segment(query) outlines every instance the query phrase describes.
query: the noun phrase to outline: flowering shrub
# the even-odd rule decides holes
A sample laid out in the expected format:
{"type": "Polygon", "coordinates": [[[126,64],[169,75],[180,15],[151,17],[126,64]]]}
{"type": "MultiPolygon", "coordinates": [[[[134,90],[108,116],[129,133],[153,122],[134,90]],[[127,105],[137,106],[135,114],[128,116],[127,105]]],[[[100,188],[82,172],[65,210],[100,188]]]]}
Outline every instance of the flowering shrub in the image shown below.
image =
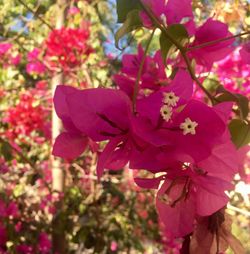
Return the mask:
{"type": "Polygon", "coordinates": [[[0,139],[0,253],[40,253],[44,254],[55,253],[180,253],[203,254],[226,253],[228,246],[236,254],[244,253],[243,247],[234,235],[243,242],[245,249],[249,249],[247,211],[246,207],[249,203],[249,128],[248,86],[249,80],[249,41],[231,33],[244,27],[238,21],[223,23],[223,16],[209,12],[213,4],[204,5],[201,12],[200,1],[180,0],[121,0],[117,1],[118,29],[115,38],[117,47],[124,45],[127,34],[132,32],[133,41],[128,42],[129,46],[116,54],[112,44],[114,25],[112,4],[108,1],[73,1],[66,7],[50,1],[41,1],[38,6],[32,1],[19,1],[13,9],[6,0],[0,4],[3,34],[0,45],[0,80],[3,85],[0,89],[1,110],[0,139]],[[66,20],[55,30],[55,23],[62,18],[66,20]],[[22,29],[13,27],[13,19],[19,24],[19,16],[22,29]],[[63,126],[52,113],[54,108],[63,126]],[[234,216],[232,221],[228,213],[234,216]]]}
{"type": "MultiPolygon", "coordinates": [[[[157,52],[154,57],[146,56],[154,31],[151,36],[145,51],[139,46],[137,55],[124,55],[122,60],[123,66],[120,74],[113,76],[119,89],[98,88],[81,90],[65,86],[58,86],[54,97],[54,101],[57,113],[63,122],[66,131],[60,135],[55,143],[53,154],[65,158],[76,158],[86,149],[86,145],[89,140],[96,142],[106,141],[103,149],[99,154],[97,166],[97,174],[100,179],[105,169],[118,170],[128,164],[130,169],[152,172],[156,177],[150,178],[135,177],[135,181],[138,186],[148,189],[157,189],[156,200],[156,208],[166,231],[174,238],[186,238],[193,234],[190,247],[193,243],[198,246],[190,250],[197,254],[200,247],[203,251],[209,251],[213,243],[201,247],[199,241],[196,242],[196,233],[203,224],[207,225],[204,234],[211,234],[212,238],[216,235],[217,248],[216,253],[220,251],[220,239],[223,235],[224,210],[230,198],[224,193],[233,189],[232,182],[235,174],[240,171],[237,148],[241,146],[232,126],[242,120],[232,120],[231,114],[234,100],[238,103],[241,118],[246,118],[249,110],[240,106],[240,100],[236,101],[233,94],[226,91],[232,98],[226,98],[220,102],[221,97],[212,96],[202,85],[194,72],[191,62],[192,58],[206,70],[211,70],[214,63],[222,59],[233,51],[233,40],[226,24],[209,18],[204,24],[197,28],[194,23],[191,5],[191,1],[180,2],[169,0],[166,6],[165,1],[135,1],[139,4],[131,4],[131,9],[125,7],[125,1],[118,1],[118,17],[125,25],[117,31],[118,38],[138,26],[138,20],[135,26],[133,14],[142,19],[141,24],[151,29],[160,28],[161,32],[161,52],[157,52]],[[172,66],[175,71],[170,77],[166,77],[164,64],[169,48],[169,44],[179,49],[180,53],[176,58],[183,63],[172,66]],[[193,98],[193,80],[202,88],[213,104],[209,105],[193,98]],[[188,17],[190,22],[177,25],[184,17],[188,17]],[[186,31],[191,22],[194,33],[186,31]],[[180,34],[175,35],[171,27],[171,23],[180,34]],[[187,42],[193,34],[193,42],[189,44],[187,42]],[[167,13],[176,13],[173,17],[167,13]],[[230,120],[230,132],[227,126],[230,120]],[[185,8],[176,8],[180,5],[185,8]],[[216,220],[215,226],[212,220],[216,220]],[[210,41],[214,42],[207,45],[210,41]]],[[[226,241],[234,250],[237,240],[233,243],[226,238],[226,241]]],[[[242,248],[238,242],[237,253],[243,253],[242,248]]],[[[248,136],[244,143],[250,142],[248,136]]],[[[241,52],[247,50],[245,45],[241,52]]]]}

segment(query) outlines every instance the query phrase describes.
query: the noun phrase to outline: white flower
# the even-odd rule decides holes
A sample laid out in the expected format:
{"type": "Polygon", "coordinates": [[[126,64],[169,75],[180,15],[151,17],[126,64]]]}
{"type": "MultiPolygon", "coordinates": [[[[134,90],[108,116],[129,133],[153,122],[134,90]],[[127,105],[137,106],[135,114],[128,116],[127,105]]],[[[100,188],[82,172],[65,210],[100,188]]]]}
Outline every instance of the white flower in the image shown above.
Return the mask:
{"type": "Polygon", "coordinates": [[[161,14],[160,18],[162,21],[164,26],[167,26],[167,20],[165,15],[163,14],[161,14]]]}
{"type": "Polygon", "coordinates": [[[172,107],[175,107],[176,106],[178,101],[179,101],[179,97],[174,94],[176,93],[172,92],[168,92],[170,93],[164,93],[163,103],[168,105],[172,107]]]}
{"type": "Polygon", "coordinates": [[[165,121],[169,121],[171,119],[172,113],[172,108],[166,105],[163,105],[161,108],[160,113],[161,111],[161,115],[165,121]]]}
{"type": "Polygon", "coordinates": [[[183,130],[183,134],[185,135],[190,133],[190,134],[194,135],[196,134],[196,130],[195,130],[198,125],[198,123],[194,121],[193,122],[190,118],[187,118],[186,117],[185,122],[180,124],[180,128],[183,130]]]}

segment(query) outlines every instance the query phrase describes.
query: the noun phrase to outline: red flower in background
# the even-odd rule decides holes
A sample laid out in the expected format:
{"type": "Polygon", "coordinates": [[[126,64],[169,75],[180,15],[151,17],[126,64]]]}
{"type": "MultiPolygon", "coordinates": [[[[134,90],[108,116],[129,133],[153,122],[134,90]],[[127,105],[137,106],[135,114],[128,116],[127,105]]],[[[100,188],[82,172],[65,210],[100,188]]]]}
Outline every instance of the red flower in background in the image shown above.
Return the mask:
{"type": "Polygon", "coordinates": [[[28,91],[21,95],[18,103],[14,106],[9,108],[4,119],[4,122],[8,123],[9,127],[5,135],[12,139],[17,137],[22,134],[27,136],[33,131],[40,131],[47,134],[46,128],[48,127],[46,120],[48,116],[48,112],[46,110],[43,106],[39,104],[35,98],[33,92],[28,91]]]}
{"type": "Polygon", "coordinates": [[[84,62],[85,62],[88,56],[93,50],[91,46],[89,45],[88,40],[90,36],[90,33],[88,28],[75,29],[71,28],[63,28],[54,30],[50,33],[48,38],[45,43],[46,49],[45,59],[48,63],[52,70],[61,69],[66,72],[73,68],[80,66],[84,62]]]}

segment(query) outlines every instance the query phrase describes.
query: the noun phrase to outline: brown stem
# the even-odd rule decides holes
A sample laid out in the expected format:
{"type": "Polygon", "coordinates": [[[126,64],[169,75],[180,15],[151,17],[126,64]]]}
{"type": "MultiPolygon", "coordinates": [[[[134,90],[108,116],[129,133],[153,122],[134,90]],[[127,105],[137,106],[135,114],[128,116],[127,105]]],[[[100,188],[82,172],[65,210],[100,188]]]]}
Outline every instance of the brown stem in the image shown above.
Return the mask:
{"type": "MultiPolygon", "coordinates": [[[[52,248],[54,253],[67,254],[67,243],[66,239],[65,228],[61,221],[60,214],[62,213],[64,206],[64,202],[61,198],[60,201],[56,203],[56,208],[58,213],[54,215],[52,223],[52,248]]],[[[65,171],[60,159],[55,157],[51,156],[52,181],[52,188],[55,193],[58,192],[60,193],[64,191],[65,187],[65,171]]],[[[56,3],[57,10],[56,25],[55,29],[59,29],[64,26],[66,18],[66,12],[67,0],[57,0],[56,3]]],[[[52,140],[53,144],[55,140],[59,134],[61,129],[61,120],[57,117],[54,107],[52,113],[52,140]]],[[[54,95],[57,86],[64,83],[64,73],[57,73],[52,79],[52,94],[54,95]]]]}
{"type": "Polygon", "coordinates": [[[32,13],[44,24],[51,30],[53,30],[53,27],[46,21],[41,17],[38,15],[37,16],[37,12],[36,12],[32,9],[24,2],[22,1],[24,0],[16,0],[20,3],[28,10],[32,13]]]}
{"type": "Polygon", "coordinates": [[[9,142],[0,137],[0,142],[3,143],[7,144],[12,150],[20,156],[23,161],[30,165],[31,168],[36,172],[37,170],[33,162],[28,158],[21,152],[9,142]]]}
{"type": "Polygon", "coordinates": [[[139,70],[137,76],[134,88],[133,99],[133,112],[136,113],[136,100],[139,90],[139,86],[142,74],[143,69],[147,55],[151,41],[152,41],[155,32],[155,28],[151,34],[146,46],[142,60],[140,64],[139,70]]]}
{"type": "MultiPolygon", "coordinates": [[[[44,175],[42,170],[38,169],[34,163],[27,157],[14,146],[8,141],[0,137],[0,142],[4,144],[4,143],[8,145],[15,153],[19,155],[23,162],[26,162],[34,172],[39,174],[42,178],[43,176],[44,175]]],[[[45,180],[44,183],[48,190],[51,192],[51,189],[49,185],[45,180]]]]}
{"type": "Polygon", "coordinates": [[[248,31],[234,35],[230,36],[215,40],[204,43],[191,47],[187,48],[186,51],[190,51],[201,48],[205,47],[221,42],[229,40],[235,38],[250,34],[250,31],[248,31]]]}
{"type": "Polygon", "coordinates": [[[184,47],[170,34],[169,33],[166,28],[153,14],[149,8],[140,1],[140,3],[142,7],[155,24],[165,35],[179,50],[187,66],[187,68],[192,78],[196,83],[203,91],[211,101],[213,104],[214,100],[214,99],[212,95],[204,88],[199,80],[196,76],[193,70],[190,60],[186,54],[186,48],[184,47]]]}

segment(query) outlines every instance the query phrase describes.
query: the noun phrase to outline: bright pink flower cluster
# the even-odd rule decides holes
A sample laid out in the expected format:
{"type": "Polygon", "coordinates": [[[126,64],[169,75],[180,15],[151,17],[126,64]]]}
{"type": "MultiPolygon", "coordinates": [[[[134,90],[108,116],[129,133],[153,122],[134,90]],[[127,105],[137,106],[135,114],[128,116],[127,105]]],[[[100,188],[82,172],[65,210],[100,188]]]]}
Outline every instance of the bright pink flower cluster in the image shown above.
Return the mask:
{"type": "Polygon", "coordinates": [[[34,94],[30,91],[26,91],[25,93],[21,94],[19,102],[14,106],[7,109],[6,115],[4,119],[4,122],[8,123],[9,127],[5,135],[12,139],[17,137],[20,135],[30,135],[31,132],[39,130],[47,134],[47,130],[48,126],[47,123],[48,111],[44,109],[42,105],[37,104],[37,100],[34,98],[34,94]]]}
{"type": "MultiPolygon", "coordinates": [[[[155,174],[154,178],[147,178],[135,177],[135,181],[140,188],[157,189],[156,205],[161,221],[165,224],[165,229],[173,238],[186,236],[193,232],[198,218],[209,216],[226,206],[229,197],[224,192],[233,189],[231,182],[239,168],[238,155],[230,135],[227,124],[231,114],[233,104],[229,102],[220,103],[213,107],[193,98],[193,80],[183,64],[183,59],[178,56],[175,67],[179,66],[173,76],[167,77],[163,60],[159,51],[153,56],[144,56],[144,50],[139,46],[138,55],[123,55],[121,73],[117,74],[113,78],[119,89],[98,88],[81,90],[63,85],[57,87],[54,98],[55,109],[64,124],[65,131],[56,139],[53,150],[53,154],[67,159],[73,159],[81,155],[88,145],[95,151],[97,143],[105,141],[104,149],[98,153],[97,174],[100,179],[105,169],[114,170],[122,169],[127,165],[132,169],[155,174]],[[138,83],[138,73],[142,74],[138,83]]],[[[233,50],[232,45],[233,39],[198,47],[211,41],[230,36],[227,25],[223,23],[210,18],[198,28],[194,25],[191,0],[177,0],[161,1],[144,0],[147,5],[161,24],[168,25],[179,23],[183,23],[187,29],[190,36],[194,36],[191,44],[187,46],[187,57],[194,60],[206,70],[211,70],[213,63],[222,59],[233,50]]],[[[144,26],[150,28],[154,26],[146,12],[142,11],[141,16],[144,26]]]]}
{"type": "Polygon", "coordinates": [[[27,57],[28,63],[26,66],[26,69],[27,73],[31,74],[35,74],[40,75],[45,73],[46,69],[46,67],[42,61],[41,58],[40,59],[38,58],[41,57],[41,53],[42,53],[40,49],[36,48],[29,52],[27,57]]]}
{"type": "Polygon", "coordinates": [[[90,34],[88,27],[80,29],[64,28],[54,30],[50,33],[48,38],[45,43],[46,50],[45,59],[49,66],[53,70],[61,70],[68,71],[80,66],[81,64],[85,62],[89,54],[93,52],[93,50],[88,41],[90,34]]]}
{"type": "Polygon", "coordinates": [[[20,63],[21,59],[21,55],[14,49],[13,44],[9,43],[0,43],[0,62],[3,67],[7,67],[13,65],[18,65],[20,63]]]}
{"type": "Polygon", "coordinates": [[[239,93],[244,95],[248,98],[250,98],[250,70],[249,65],[250,63],[247,63],[247,59],[249,59],[250,55],[246,53],[244,47],[238,47],[229,55],[224,59],[217,64],[219,65],[215,67],[211,70],[218,76],[220,82],[225,86],[225,88],[232,92],[239,93]]]}
{"type": "MultiPolygon", "coordinates": [[[[104,169],[118,170],[129,164],[130,169],[142,169],[154,173],[160,174],[160,176],[152,179],[134,178],[139,187],[158,189],[156,205],[161,219],[164,223],[167,231],[171,232],[174,237],[182,237],[192,232],[196,216],[208,216],[225,206],[228,200],[225,191],[232,188],[231,181],[238,167],[237,154],[227,129],[227,120],[231,111],[232,103],[222,103],[214,107],[210,107],[203,103],[192,99],[193,83],[191,78],[185,70],[180,69],[173,80],[165,79],[162,86],[156,85],[152,88],[148,87],[143,81],[136,100],[136,113],[132,109],[133,87],[128,83],[123,83],[123,79],[117,79],[120,90],[102,88],[81,90],[65,86],[58,86],[55,94],[54,101],[57,113],[62,120],[66,131],[59,136],[54,145],[54,155],[72,159],[78,156],[83,152],[90,140],[95,142],[108,141],[104,149],[100,152],[97,168],[97,173],[100,178],[104,169]]],[[[138,69],[138,56],[129,55],[123,58],[126,63],[123,68],[123,72],[132,76],[138,69]]],[[[155,72],[147,72],[149,80],[155,77],[155,72]]],[[[146,66],[152,59],[148,58],[145,65],[146,66]]]]}
{"type": "MultiPolygon", "coordinates": [[[[233,51],[232,43],[234,42],[233,38],[203,47],[197,48],[196,47],[203,44],[223,38],[228,37],[232,35],[229,31],[227,25],[219,21],[209,18],[205,23],[198,27],[197,28],[194,19],[193,21],[194,16],[192,12],[192,0],[170,0],[166,2],[165,0],[153,1],[155,0],[144,0],[143,2],[150,8],[152,12],[161,24],[165,25],[182,24],[184,25],[189,35],[190,36],[194,36],[193,42],[188,46],[190,49],[188,55],[191,59],[195,59],[196,63],[202,66],[208,70],[210,70],[214,62],[218,61],[226,57],[229,53],[233,51]]],[[[149,16],[145,12],[141,12],[141,16],[144,26],[149,28],[153,28],[153,24],[149,16]]],[[[247,50],[247,44],[244,49],[247,50]]]]}

